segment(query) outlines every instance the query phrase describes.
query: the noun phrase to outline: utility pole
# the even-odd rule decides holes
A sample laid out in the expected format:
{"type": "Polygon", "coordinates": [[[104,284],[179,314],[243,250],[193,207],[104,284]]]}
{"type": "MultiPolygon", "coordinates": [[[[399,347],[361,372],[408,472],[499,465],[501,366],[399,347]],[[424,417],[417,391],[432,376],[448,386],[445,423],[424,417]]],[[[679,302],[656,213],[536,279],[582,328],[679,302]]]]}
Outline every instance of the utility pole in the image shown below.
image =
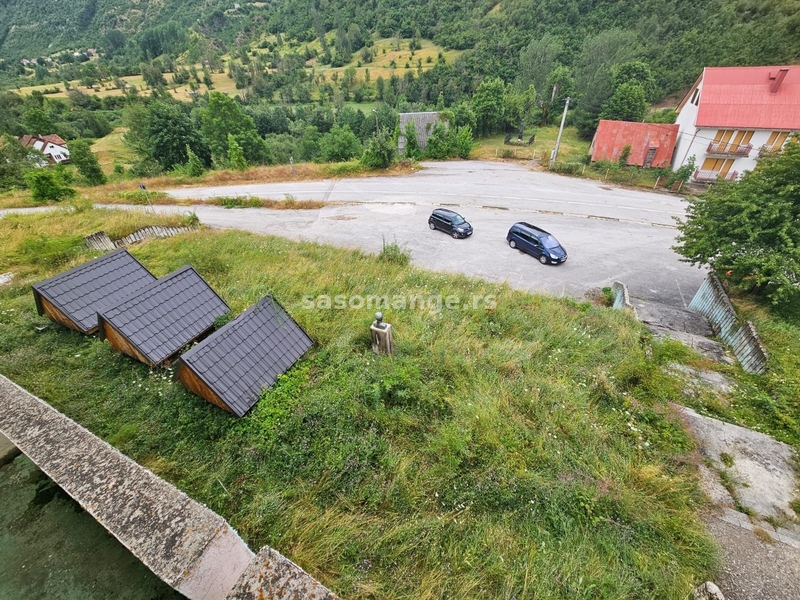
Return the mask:
{"type": "Polygon", "coordinates": [[[556,161],[562,135],[566,116],[570,101],[569,97],[566,98],[565,106],[556,142],[551,158],[551,165],[556,161]]]}
{"type": "Polygon", "coordinates": [[[375,113],[376,125],[376,136],[379,132],[379,129],[378,112],[376,109],[372,109],[372,112],[375,113]]]}

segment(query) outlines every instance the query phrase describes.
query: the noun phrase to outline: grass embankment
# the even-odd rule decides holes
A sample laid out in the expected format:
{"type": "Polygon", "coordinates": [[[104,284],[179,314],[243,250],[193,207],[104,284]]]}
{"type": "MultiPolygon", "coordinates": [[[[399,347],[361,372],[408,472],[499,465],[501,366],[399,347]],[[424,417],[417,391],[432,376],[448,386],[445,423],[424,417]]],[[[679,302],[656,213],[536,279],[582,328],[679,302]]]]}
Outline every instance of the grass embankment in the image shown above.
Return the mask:
{"type": "Polygon", "coordinates": [[[703,502],[691,460],[692,443],[665,403],[679,396],[680,385],[659,366],[670,356],[670,345],[653,348],[640,325],[623,313],[584,303],[527,294],[478,280],[423,271],[355,251],[236,232],[198,232],[134,246],[131,250],[157,277],[190,262],[238,313],[270,291],[317,342],[314,348],[241,420],[225,413],[172,383],[169,370],[153,370],[115,351],[105,342],[66,330],[36,315],[29,284],[91,258],[86,250],[59,261],[36,262],[24,240],[115,230],[109,220],[143,216],[88,210],[79,214],[13,216],[0,220],[0,270],[18,273],[10,285],[0,287],[0,371],[227,518],[253,547],[270,543],[348,599],[531,598],[682,598],[711,572],[714,552],[696,515],[703,502]],[[428,311],[394,308],[383,311],[395,330],[396,356],[379,358],[370,351],[368,329],[375,309],[304,309],[303,297],[324,295],[456,295],[471,307],[428,311]],[[496,307],[486,305],[485,295],[496,295],[496,307]]]}

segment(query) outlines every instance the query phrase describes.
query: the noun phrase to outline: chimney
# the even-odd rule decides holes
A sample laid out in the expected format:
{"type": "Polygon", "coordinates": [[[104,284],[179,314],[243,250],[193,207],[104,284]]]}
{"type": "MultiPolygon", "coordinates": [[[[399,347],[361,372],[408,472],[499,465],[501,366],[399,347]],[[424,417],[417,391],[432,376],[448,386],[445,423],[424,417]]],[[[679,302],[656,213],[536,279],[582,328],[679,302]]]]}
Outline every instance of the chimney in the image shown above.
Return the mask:
{"type": "Polygon", "coordinates": [[[770,93],[773,94],[777,93],[783,81],[788,73],[789,69],[787,68],[781,68],[776,74],[770,73],[769,75],[769,79],[771,82],[770,89],[770,93]]]}

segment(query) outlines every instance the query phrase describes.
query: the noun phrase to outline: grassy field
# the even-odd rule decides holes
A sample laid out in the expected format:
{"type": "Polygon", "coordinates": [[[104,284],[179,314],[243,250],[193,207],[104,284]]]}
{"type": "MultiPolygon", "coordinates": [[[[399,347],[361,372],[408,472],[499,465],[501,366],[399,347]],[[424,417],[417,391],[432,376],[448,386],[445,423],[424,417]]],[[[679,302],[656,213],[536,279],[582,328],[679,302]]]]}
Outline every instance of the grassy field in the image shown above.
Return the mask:
{"type": "MultiPolygon", "coordinates": [[[[80,85],[79,80],[70,81],[70,88],[79,90],[85,93],[94,95],[100,98],[107,96],[122,96],[125,92],[114,85],[113,81],[104,81],[99,88],[89,88],[80,85]]],[[[239,92],[235,87],[235,82],[225,73],[211,73],[213,89],[233,96],[239,92]]],[[[28,95],[33,91],[51,90],[55,87],[59,88],[59,93],[48,93],[46,97],[65,98],[69,95],[63,83],[26,86],[18,88],[17,92],[24,95],[28,95]]],[[[164,76],[168,83],[167,87],[178,101],[191,101],[190,89],[188,85],[176,86],[172,85],[171,73],[165,73],[164,76]]],[[[152,92],[146,85],[141,75],[133,75],[119,78],[128,84],[136,88],[139,94],[147,96],[152,92]]],[[[199,93],[204,93],[208,90],[205,85],[199,84],[199,93]]]]}
{"type": "MultiPolygon", "coordinates": [[[[539,127],[526,128],[523,139],[526,143],[530,137],[535,134],[535,142],[530,146],[516,146],[504,144],[505,135],[499,135],[476,139],[476,146],[470,155],[472,159],[487,159],[506,158],[528,160],[534,158],[534,151],[537,159],[543,156],[548,157],[555,146],[558,130],[557,126],[539,127]]],[[[589,142],[580,138],[575,127],[565,127],[560,144],[558,161],[580,161],[589,153],[589,142]]],[[[511,138],[516,141],[516,133],[511,138]]]]}
{"type": "Polygon", "coordinates": [[[128,128],[124,127],[117,127],[113,132],[102,138],[96,140],[92,145],[91,150],[97,155],[98,161],[101,167],[106,174],[112,173],[115,162],[127,167],[136,162],[136,155],[124,142],[123,137],[128,128]]]}
{"type": "Polygon", "coordinates": [[[9,216],[0,220],[0,272],[15,272],[13,283],[0,287],[0,371],[227,518],[254,548],[270,543],[347,599],[531,598],[544,599],[683,598],[712,572],[714,552],[697,517],[704,502],[697,486],[692,443],[666,402],[681,396],[680,383],[663,373],[661,363],[686,354],[671,344],[653,344],[640,325],[624,313],[585,303],[527,294],[466,277],[432,273],[356,251],[235,232],[203,231],[135,246],[131,251],[158,277],[190,262],[238,313],[270,291],[315,340],[316,345],[242,420],[222,412],[171,381],[170,370],[151,370],[111,349],[107,342],[73,333],[36,315],[29,284],[91,258],[76,237],[104,228],[113,238],[153,217],[88,209],[78,213],[9,216]],[[383,311],[395,330],[396,356],[379,358],[370,351],[368,329],[374,309],[304,309],[304,299],[336,294],[428,297],[430,310],[396,307],[383,311]],[[436,307],[437,296],[458,296],[457,308],[436,307]]]}

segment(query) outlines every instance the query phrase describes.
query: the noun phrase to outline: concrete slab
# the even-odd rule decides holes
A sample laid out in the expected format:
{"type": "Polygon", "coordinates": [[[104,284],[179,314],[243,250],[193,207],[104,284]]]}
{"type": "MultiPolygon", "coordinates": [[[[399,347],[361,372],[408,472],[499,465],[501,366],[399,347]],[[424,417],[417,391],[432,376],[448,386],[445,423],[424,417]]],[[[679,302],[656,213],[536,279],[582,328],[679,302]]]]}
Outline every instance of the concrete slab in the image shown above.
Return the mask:
{"type": "Polygon", "coordinates": [[[715,470],[728,472],[729,478],[734,484],[734,493],[741,505],[750,509],[762,518],[769,517],[789,523],[798,518],[789,504],[796,498],[798,482],[794,467],[798,458],[791,447],[767,435],[699,414],[690,408],[676,407],[699,443],[701,453],[713,462],[715,470]],[[724,452],[734,461],[731,467],[726,466],[721,457],[724,452]]]}
{"type": "Polygon", "coordinates": [[[222,600],[253,557],[253,553],[221,517],[130,459],[76,423],[4,377],[0,375],[0,431],[161,579],[192,600],[222,600]]]}
{"type": "Polygon", "coordinates": [[[226,600],[339,600],[339,597],[311,578],[298,566],[270,547],[264,546],[256,556],[226,600]]]}
{"type": "Polygon", "coordinates": [[[0,467],[8,463],[21,454],[21,451],[6,437],[0,432],[0,467]]]}

